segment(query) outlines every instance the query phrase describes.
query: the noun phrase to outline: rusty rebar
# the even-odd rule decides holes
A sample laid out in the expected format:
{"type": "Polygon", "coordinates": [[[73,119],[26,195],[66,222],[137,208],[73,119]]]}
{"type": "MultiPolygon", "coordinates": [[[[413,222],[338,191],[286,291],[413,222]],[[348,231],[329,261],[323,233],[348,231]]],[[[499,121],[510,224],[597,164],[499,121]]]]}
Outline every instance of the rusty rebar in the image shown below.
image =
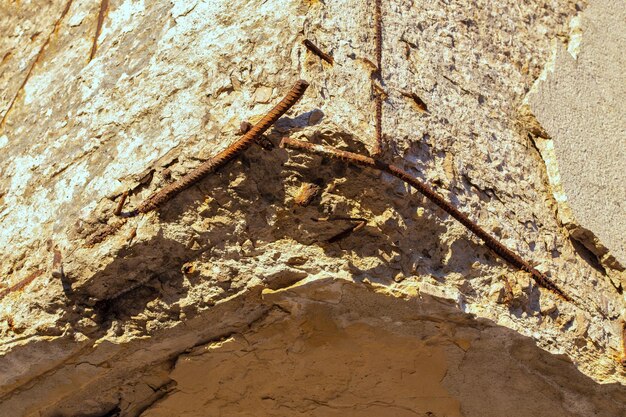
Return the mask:
{"type": "Polygon", "coordinates": [[[13,108],[18,98],[29,81],[34,69],[41,61],[47,48],[49,45],[53,35],[57,33],[63,20],[72,6],[73,0],[68,0],[60,16],[55,23],[42,46],[39,50],[26,73],[24,78],[10,102],[4,114],[0,120],[0,128],[4,127],[9,115],[13,108]]]}
{"type": "Polygon", "coordinates": [[[303,43],[306,48],[317,56],[331,65],[333,65],[334,61],[334,58],[328,54],[324,52],[316,45],[311,41],[308,39],[304,39],[303,43]]]}
{"type": "MultiPolygon", "coordinates": [[[[375,0],[375,11],[374,15],[375,33],[375,43],[376,69],[372,78],[377,80],[382,84],[383,75],[382,72],[383,36],[382,7],[382,0],[375,0]]],[[[373,154],[378,155],[382,153],[384,143],[382,123],[383,115],[383,96],[379,93],[375,93],[375,138],[376,142],[373,154]]]]}
{"type": "Polygon", "coordinates": [[[62,261],[62,253],[59,249],[55,247],[53,250],[53,255],[52,270],[51,275],[55,278],[63,278],[64,276],[62,261]]]}
{"type": "Polygon", "coordinates": [[[20,281],[12,286],[11,286],[0,291],[0,300],[1,300],[10,293],[15,292],[21,290],[31,283],[34,279],[41,275],[45,271],[41,270],[36,270],[20,281]]]}
{"type": "Polygon", "coordinates": [[[457,220],[478,237],[494,252],[510,264],[522,270],[529,272],[537,284],[554,292],[567,301],[573,301],[565,293],[544,274],[537,270],[515,253],[506,247],[441,196],[428,186],[412,176],[407,172],[398,167],[377,159],[333,148],[328,146],[313,144],[289,138],[282,138],[281,147],[307,152],[337,159],[346,163],[378,169],[396,177],[407,183],[457,220]]]}
{"type": "Polygon", "coordinates": [[[157,208],[165,203],[181,192],[199,181],[209,174],[214,172],[225,165],[239,155],[250,146],[285,113],[302,97],[310,83],[299,79],[283,99],[273,108],[256,124],[239,139],[227,148],[188,173],[178,180],[164,187],[147,198],[133,211],[127,214],[127,216],[135,216],[141,213],[146,213],[157,208]]]}
{"type": "Polygon", "coordinates": [[[114,212],[114,215],[119,216],[122,212],[123,208],[129,193],[127,192],[129,191],[124,191],[122,195],[121,194],[120,199],[116,208],[114,212]]]}
{"type": "Polygon", "coordinates": [[[375,22],[375,40],[376,44],[375,46],[376,62],[378,73],[379,78],[382,78],[382,53],[383,49],[382,20],[382,0],[375,0],[375,14],[374,18],[375,22]]]}
{"type": "Polygon", "coordinates": [[[375,130],[376,146],[373,153],[377,155],[381,154],[383,150],[383,131],[382,127],[383,111],[383,98],[380,93],[376,93],[375,102],[375,130]]]}

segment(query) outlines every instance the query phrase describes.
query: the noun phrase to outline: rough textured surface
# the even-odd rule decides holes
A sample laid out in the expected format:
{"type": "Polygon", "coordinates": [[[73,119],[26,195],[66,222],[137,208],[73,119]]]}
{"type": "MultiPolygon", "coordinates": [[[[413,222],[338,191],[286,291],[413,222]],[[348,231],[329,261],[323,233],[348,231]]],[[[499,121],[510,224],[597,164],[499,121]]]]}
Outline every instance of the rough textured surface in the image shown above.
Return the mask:
{"type": "Polygon", "coordinates": [[[553,56],[537,83],[526,99],[527,110],[533,114],[545,134],[537,134],[536,143],[548,165],[548,171],[559,207],[560,219],[573,236],[595,254],[614,277],[616,285],[626,286],[626,277],[623,273],[626,262],[626,208],[624,204],[626,185],[624,170],[626,163],[626,74],[623,70],[626,66],[626,7],[616,7],[615,0],[601,0],[593,3],[581,17],[572,21],[571,28],[572,38],[566,51],[564,44],[556,43],[553,56]]]}
{"type": "Polygon", "coordinates": [[[569,304],[532,285],[528,274],[513,270],[477,242],[462,226],[393,178],[318,157],[252,146],[242,157],[183,193],[155,212],[125,220],[111,215],[122,192],[131,190],[127,208],[135,208],[145,197],[235,141],[241,120],[257,121],[300,77],[312,83],[305,96],[267,135],[275,144],[283,134],[364,153],[374,147],[373,1],[110,1],[107,8],[95,1],[38,2],[2,0],[0,28],[0,148],[0,276],[0,416],[197,415],[253,415],[259,410],[284,415],[384,415],[528,415],[617,416],[624,401],[623,329],[624,300],[598,262],[579,250],[560,221],[545,167],[517,110],[551,54],[551,40],[568,35],[568,22],[587,4],[568,0],[383,2],[384,134],[391,145],[384,157],[429,183],[467,215],[558,283],[575,301],[569,304]],[[334,217],[366,218],[366,227],[333,244],[327,240],[351,225],[334,217]],[[309,38],[335,58],[332,67],[305,49],[301,40],[309,38]],[[320,190],[301,205],[303,184],[315,184],[320,190]],[[423,385],[411,371],[433,382],[423,385]],[[95,40],[100,15],[104,21],[95,40]]]}
{"type": "Polygon", "coordinates": [[[251,415],[378,416],[550,416],[601,415],[611,409],[618,416],[626,394],[619,386],[601,387],[580,373],[567,359],[540,351],[531,340],[505,328],[494,327],[492,323],[460,313],[453,302],[429,296],[399,301],[361,286],[327,279],[308,282],[278,292],[266,291],[263,298],[281,308],[274,310],[249,333],[228,335],[220,340],[199,346],[179,357],[171,374],[178,389],[144,415],[149,416],[251,415]]]}

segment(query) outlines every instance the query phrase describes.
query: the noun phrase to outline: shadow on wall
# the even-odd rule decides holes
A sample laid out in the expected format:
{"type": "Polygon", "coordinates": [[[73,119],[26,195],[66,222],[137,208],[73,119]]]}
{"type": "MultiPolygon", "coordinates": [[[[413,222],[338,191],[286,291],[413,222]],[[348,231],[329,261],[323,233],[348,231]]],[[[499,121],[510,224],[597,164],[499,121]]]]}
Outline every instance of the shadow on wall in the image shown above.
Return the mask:
{"type": "MultiPolygon", "coordinates": [[[[69,297],[80,303],[91,297],[102,302],[133,292],[134,309],[140,309],[159,294],[154,288],[165,283],[185,297],[183,265],[194,259],[208,261],[222,257],[229,249],[249,241],[258,248],[281,239],[291,239],[303,245],[318,245],[331,257],[350,256],[350,273],[358,280],[365,278],[375,282],[390,283],[395,275],[409,276],[429,273],[442,281],[450,271],[472,278],[472,262],[478,261],[489,266],[499,265],[489,250],[471,240],[469,233],[455,245],[463,249],[448,248],[440,242],[439,236],[447,230],[439,218],[443,212],[419,195],[411,194],[405,185],[396,180],[382,179],[378,172],[350,166],[318,156],[290,153],[282,149],[267,151],[255,145],[234,162],[185,191],[164,206],[158,213],[162,224],[173,224],[186,216],[183,234],[198,244],[196,249],[190,249],[190,245],[158,234],[151,239],[120,248],[113,261],[103,269],[75,287],[69,297]],[[377,222],[332,244],[327,241],[351,225],[345,221],[319,221],[329,216],[375,218],[377,222]],[[293,191],[306,182],[322,185],[323,192],[305,207],[295,205],[292,200],[293,191]],[[360,261],[367,258],[377,259],[374,266],[360,261]],[[423,206],[425,214],[416,215],[417,209],[423,206]]],[[[364,145],[349,134],[315,134],[311,141],[343,144],[353,151],[366,153],[364,145]]],[[[282,118],[269,136],[276,144],[281,136],[280,132],[303,124],[300,119],[308,119],[310,114],[306,113],[293,119],[282,118]]]]}
{"type": "Polygon", "coordinates": [[[580,373],[565,356],[553,355],[537,347],[533,340],[487,320],[474,318],[458,311],[451,301],[425,295],[420,299],[404,300],[371,291],[361,284],[328,279],[311,282],[283,291],[266,294],[265,301],[281,307],[251,330],[235,334],[215,345],[198,346],[192,353],[180,355],[170,376],[178,388],[143,413],[143,417],[192,416],[201,408],[206,415],[248,416],[253,409],[255,415],[290,416],[330,416],[529,417],[608,417],[623,416],[626,390],[615,384],[600,385],[580,373]],[[327,302],[329,298],[341,299],[340,303],[327,302]]]}

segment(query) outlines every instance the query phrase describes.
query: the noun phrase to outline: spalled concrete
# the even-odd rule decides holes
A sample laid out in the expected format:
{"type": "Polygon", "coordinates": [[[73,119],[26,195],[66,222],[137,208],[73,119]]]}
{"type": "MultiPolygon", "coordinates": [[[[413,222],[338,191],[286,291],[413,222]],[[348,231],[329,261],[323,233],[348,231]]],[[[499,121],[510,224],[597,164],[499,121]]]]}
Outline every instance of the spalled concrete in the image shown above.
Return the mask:
{"type": "Polygon", "coordinates": [[[579,248],[557,216],[560,211],[543,162],[529,137],[543,129],[520,123],[517,110],[550,57],[552,40],[567,32],[569,21],[586,8],[586,1],[534,0],[383,1],[383,78],[374,82],[374,1],[245,0],[185,1],[64,1],[48,3],[0,1],[0,110],[3,119],[0,140],[0,415],[12,417],[214,415],[379,415],[466,416],[539,415],[616,417],[624,400],[623,299],[609,272],[579,248]],[[375,94],[384,94],[382,126],[387,149],[381,156],[430,185],[476,223],[543,272],[574,300],[570,303],[535,285],[528,274],[504,263],[456,221],[406,185],[379,172],[285,149],[253,146],[214,175],[208,176],[152,213],[124,219],[112,215],[122,193],[129,190],[126,212],[236,140],[241,121],[257,122],[299,78],[311,82],[305,96],[266,133],[275,146],[284,135],[366,154],[375,146],[375,94]],[[334,65],[322,61],[301,43],[307,37],[334,58],[334,65]],[[349,218],[365,219],[364,226],[338,241],[328,241],[355,224],[349,218]]]}

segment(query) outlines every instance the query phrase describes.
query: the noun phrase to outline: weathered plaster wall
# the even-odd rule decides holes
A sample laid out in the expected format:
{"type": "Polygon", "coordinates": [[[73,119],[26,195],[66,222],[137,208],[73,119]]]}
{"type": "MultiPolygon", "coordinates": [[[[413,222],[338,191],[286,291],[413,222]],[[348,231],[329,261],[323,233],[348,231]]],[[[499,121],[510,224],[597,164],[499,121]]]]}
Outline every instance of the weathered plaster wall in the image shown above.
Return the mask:
{"type": "MultiPolygon", "coordinates": [[[[250,413],[260,409],[287,415],[353,410],[356,415],[415,412],[471,416],[528,411],[557,410],[544,415],[616,415],[623,400],[622,324],[624,301],[602,269],[576,249],[558,219],[546,169],[517,110],[551,53],[551,40],[568,35],[568,21],[587,5],[572,1],[418,1],[384,2],[383,88],[386,92],[383,125],[389,148],[383,156],[433,185],[462,211],[552,277],[575,301],[569,304],[534,286],[526,273],[513,270],[476,241],[461,225],[411,190],[386,175],[280,149],[267,151],[255,146],[219,172],[181,194],[157,212],[130,219],[100,242],[89,244],[90,238],[120,221],[111,214],[122,191],[131,190],[128,208],[234,141],[241,120],[258,120],[300,77],[312,83],[305,96],[268,134],[275,143],[285,134],[365,153],[374,147],[373,56],[373,2],[333,1],[110,1],[104,9],[98,1],[13,2],[0,1],[0,112],[1,116],[0,206],[0,415],[189,415],[250,413]],[[367,226],[337,244],[326,240],[347,227],[346,222],[314,221],[329,215],[366,218],[367,226]],[[437,382],[416,394],[403,386],[404,371],[411,368],[437,382]],[[318,183],[323,191],[306,208],[293,204],[302,183],[318,183]],[[303,38],[310,38],[336,59],[331,67],[301,46],[303,38]],[[237,388],[246,373],[259,382],[236,394],[215,393],[215,381],[237,388]],[[359,374],[380,384],[364,399],[366,385],[343,383],[360,362],[359,374]],[[329,381],[328,390],[304,397],[314,380],[329,381]],[[91,59],[100,9],[104,11],[95,56],[91,59]],[[404,91],[416,93],[429,109],[421,111],[404,91]],[[268,382],[263,375],[272,362],[282,364],[268,382]],[[304,367],[289,364],[290,351],[304,367]],[[380,371],[383,360],[389,363],[390,375],[380,371]],[[289,301],[293,284],[299,301],[289,301]],[[527,379],[544,388],[530,390],[527,379]],[[192,375],[190,365],[207,371],[192,375]],[[219,355],[228,361],[215,368],[219,355]],[[494,374],[482,375],[491,363],[494,374]]],[[[407,375],[407,386],[417,384],[415,376],[407,375]]]]}
{"type": "Polygon", "coordinates": [[[535,141],[548,167],[548,172],[556,200],[559,205],[559,218],[574,238],[594,253],[613,280],[616,286],[626,286],[624,267],[626,263],[626,211],[623,206],[626,189],[624,170],[626,163],[626,108],[626,75],[622,69],[626,66],[626,3],[622,1],[602,0],[594,2],[584,14],[570,23],[570,31],[573,35],[566,50],[566,44],[555,43],[553,57],[546,65],[543,73],[525,100],[523,112],[530,113],[542,127],[535,141]]]}

